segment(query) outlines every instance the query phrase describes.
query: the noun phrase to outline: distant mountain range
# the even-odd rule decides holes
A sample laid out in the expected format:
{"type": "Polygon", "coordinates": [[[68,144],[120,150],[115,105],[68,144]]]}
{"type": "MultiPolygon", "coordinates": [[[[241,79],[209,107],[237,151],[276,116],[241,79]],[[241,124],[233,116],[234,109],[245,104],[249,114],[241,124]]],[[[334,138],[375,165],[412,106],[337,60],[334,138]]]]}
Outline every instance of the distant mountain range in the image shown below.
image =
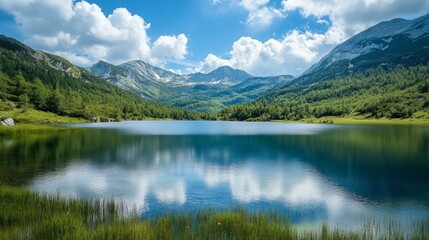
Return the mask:
{"type": "Polygon", "coordinates": [[[134,61],[115,66],[104,62],[100,62],[88,68],[92,73],[124,89],[132,91],[150,100],[171,106],[193,110],[214,112],[230,105],[252,101],[272,92],[277,95],[276,90],[291,84],[299,84],[306,85],[343,76],[355,74],[373,68],[380,67],[386,69],[393,68],[398,65],[405,66],[411,66],[428,63],[429,57],[429,50],[428,46],[429,38],[429,14],[414,20],[395,19],[380,23],[358,34],[339,45],[328,54],[297,78],[288,75],[264,78],[254,77],[242,70],[232,68],[225,66],[219,68],[207,74],[198,73],[187,75],[179,75],[172,72],[155,67],[142,61],[134,61]]]}
{"type": "Polygon", "coordinates": [[[149,100],[175,107],[204,112],[215,112],[225,107],[254,100],[273,90],[278,89],[295,78],[289,75],[262,78],[254,77],[242,70],[236,69],[226,66],[221,67],[207,74],[197,73],[186,75],[180,75],[151,65],[141,60],[124,63],[117,66],[101,61],[88,68],[91,73],[108,81],[122,88],[133,92],[149,100]]]}

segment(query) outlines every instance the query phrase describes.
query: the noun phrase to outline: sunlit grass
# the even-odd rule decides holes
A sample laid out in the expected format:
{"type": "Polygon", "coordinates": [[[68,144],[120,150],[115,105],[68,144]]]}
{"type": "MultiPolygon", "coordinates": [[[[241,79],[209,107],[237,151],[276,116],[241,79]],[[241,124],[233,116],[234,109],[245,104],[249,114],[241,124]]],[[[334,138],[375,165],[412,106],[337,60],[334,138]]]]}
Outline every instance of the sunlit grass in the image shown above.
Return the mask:
{"type": "Polygon", "coordinates": [[[378,119],[350,118],[328,117],[321,118],[312,118],[299,120],[295,121],[283,120],[273,120],[273,122],[289,122],[312,123],[333,124],[337,124],[364,125],[429,125],[429,120],[421,119],[385,119],[387,118],[378,119]]]}
{"type": "Polygon", "coordinates": [[[86,121],[80,118],[76,118],[64,116],[60,116],[56,114],[37,110],[33,109],[30,109],[26,111],[21,111],[23,110],[17,108],[12,110],[4,111],[0,111],[0,115],[4,118],[8,118],[9,117],[14,119],[17,124],[26,124],[49,125],[53,124],[74,123],[81,123],[86,121]]]}
{"type": "Polygon", "coordinates": [[[180,214],[166,214],[159,217],[140,220],[136,210],[129,209],[123,204],[112,199],[104,200],[84,200],[66,199],[53,195],[45,195],[30,191],[24,188],[8,187],[0,187],[0,239],[380,239],[401,239],[405,238],[426,239],[429,235],[429,220],[414,224],[416,228],[404,233],[394,222],[380,223],[373,221],[366,221],[359,230],[349,231],[330,227],[324,223],[315,229],[304,230],[291,223],[286,215],[280,215],[274,212],[260,213],[254,213],[239,209],[228,211],[204,211],[196,213],[180,214]]]}
{"type": "Polygon", "coordinates": [[[58,127],[60,126],[50,125],[49,125],[27,124],[18,124],[14,126],[0,126],[0,136],[4,135],[19,134],[27,134],[50,133],[59,131],[68,130],[68,131],[73,130],[72,128],[58,127]]]}

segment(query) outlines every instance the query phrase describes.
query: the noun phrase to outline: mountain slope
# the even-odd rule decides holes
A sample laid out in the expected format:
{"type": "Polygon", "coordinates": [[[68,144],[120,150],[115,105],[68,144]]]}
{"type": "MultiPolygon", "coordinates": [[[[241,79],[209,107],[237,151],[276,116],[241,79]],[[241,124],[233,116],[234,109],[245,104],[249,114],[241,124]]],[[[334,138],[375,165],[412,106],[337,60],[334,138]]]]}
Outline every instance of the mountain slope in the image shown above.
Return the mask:
{"type": "Polygon", "coordinates": [[[271,77],[255,77],[247,79],[235,85],[230,87],[229,90],[238,94],[244,93],[249,100],[254,99],[261,97],[266,94],[275,90],[282,87],[288,83],[289,83],[295,79],[292,75],[282,75],[281,76],[271,77]]]}
{"type": "Polygon", "coordinates": [[[92,73],[122,88],[133,92],[150,100],[170,106],[203,112],[215,112],[225,107],[254,100],[268,92],[281,87],[287,82],[291,80],[291,76],[285,76],[266,78],[255,78],[244,71],[225,66],[217,69],[207,74],[198,73],[187,75],[179,75],[163,69],[155,67],[142,61],[132,61],[116,66],[104,62],[100,62],[88,68],[92,73]]]}
{"type": "Polygon", "coordinates": [[[167,93],[171,91],[170,87],[166,83],[181,76],[155,67],[142,61],[133,61],[116,66],[102,61],[100,61],[87,69],[96,76],[100,77],[121,88],[135,93],[149,100],[157,99],[163,97],[163,93],[167,93]]]}
{"type": "Polygon", "coordinates": [[[134,61],[128,62],[120,65],[118,66],[127,71],[131,71],[149,80],[155,80],[161,82],[167,83],[168,82],[180,82],[186,79],[182,76],[166,70],[159,68],[140,60],[136,60],[138,61],[134,61]]]}
{"type": "MultiPolygon", "coordinates": [[[[94,76],[82,68],[75,66],[63,58],[50,54],[34,50],[16,40],[0,35],[0,99],[0,111],[11,110],[17,106],[24,111],[31,108],[56,113],[61,115],[91,119],[95,118],[110,119],[141,119],[146,117],[155,118],[197,118],[201,116],[183,110],[173,109],[156,104],[148,102],[135,95],[94,76]]],[[[104,63],[98,70],[116,71],[115,67],[104,63]]]]}
{"type": "Polygon", "coordinates": [[[408,66],[412,66],[429,62],[429,14],[413,20],[395,19],[388,21],[382,22],[352,37],[348,40],[334,48],[333,50],[305,72],[294,82],[307,84],[340,76],[361,72],[368,69],[380,66],[386,68],[390,68],[397,65],[408,66]]]}
{"type": "Polygon", "coordinates": [[[251,103],[233,106],[223,110],[217,115],[224,120],[295,120],[326,117],[369,118],[410,118],[429,119],[429,65],[424,66],[403,67],[387,70],[381,68],[368,70],[362,73],[330,80],[321,81],[308,85],[293,84],[251,103]]]}

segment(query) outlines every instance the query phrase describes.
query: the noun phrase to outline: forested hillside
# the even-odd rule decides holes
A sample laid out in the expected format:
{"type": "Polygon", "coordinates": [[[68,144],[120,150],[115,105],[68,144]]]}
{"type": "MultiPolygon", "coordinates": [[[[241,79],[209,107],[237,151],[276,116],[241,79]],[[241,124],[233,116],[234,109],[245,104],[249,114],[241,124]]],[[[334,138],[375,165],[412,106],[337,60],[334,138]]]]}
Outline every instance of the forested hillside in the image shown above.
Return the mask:
{"type": "Polygon", "coordinates": [[[196,119],[205,118],[209,116],[178,109],[174,109],[146,101],[135,95],[95,77],[84,69],[73,65],[66,60],[54,55],[36,51],[13,39],[0,35],[0,111],[5,111],[18,107],[25,111],[32,108],[39,110],[51,112],[60,115],[89,119],[100,118],[104,120],[136,119],[151,118],[196,119]]]}
{"type": "Polygon", "coordinates": [[[337,117],[386,118],[416,118],[429,119],[429,64],[405,68],[400,66],[390,70],[381,68],[371,69],[359,74],[314,83],[310,85],[293,84],[272,93],[254,102],[230,107],[219,112],[218,117],[225,120],[294,120],[332,116],[337,117]]]}

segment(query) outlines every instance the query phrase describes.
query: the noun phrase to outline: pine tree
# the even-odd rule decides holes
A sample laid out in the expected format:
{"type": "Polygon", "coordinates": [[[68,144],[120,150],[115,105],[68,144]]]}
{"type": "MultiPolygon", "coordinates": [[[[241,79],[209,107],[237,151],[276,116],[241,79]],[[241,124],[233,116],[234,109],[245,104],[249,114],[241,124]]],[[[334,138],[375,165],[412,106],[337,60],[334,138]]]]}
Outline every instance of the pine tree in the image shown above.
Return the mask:
{"type": "Polygon", "coordinates": [[[24,113],[25,112],[29,109],[30,109],[30,100],[27,94],[24,93],[24,94],[19,95],[18,100],[18,107],[20,107],[24,113]]]}

